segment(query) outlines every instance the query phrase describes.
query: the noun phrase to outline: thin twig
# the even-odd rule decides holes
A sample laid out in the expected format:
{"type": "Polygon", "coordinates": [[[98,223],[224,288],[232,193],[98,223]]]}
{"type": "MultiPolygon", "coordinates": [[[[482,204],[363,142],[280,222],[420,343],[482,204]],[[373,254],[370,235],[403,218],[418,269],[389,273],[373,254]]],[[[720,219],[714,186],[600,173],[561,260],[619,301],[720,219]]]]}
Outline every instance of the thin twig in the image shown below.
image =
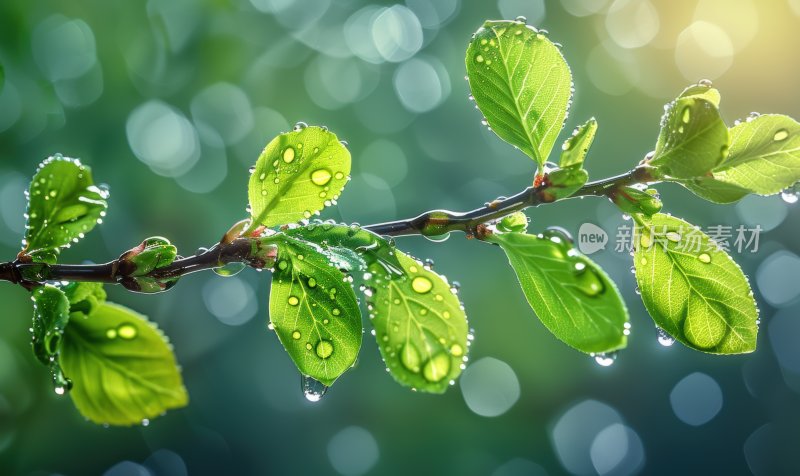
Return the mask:
{"type": "MultiPolygon", "coordinates": [[[[426,212],[414,218],[364,226],[365,229],[384,236],[437,235],[458,231],[474,236],[480,225],[497,220],[512,213],[555,201],[549,193],[550,185],[546,179],[540,186],[527,188],[518,194],[491,202],[482,207],[466,212],[457,212],[438,210],[426,212]]],[[[119,273],[119,259],[103,264],[76,265],[72,264],[44,265],[40,263],[26,263],[18,261],[0,263],[0,280],[22,285],[28,289],[43,282],[69,281],[123,283],[125,277],[119,273]],[[37,279],[24,279],[34,273],[37,279]]],[[[143,276],[160,280],[166,280],[203,270],[215,268],[234,262],[244,262],[253,267],[264,267],[266,263],[252,262],[252,251],[255,238],[237,238],[230,241],[224,240],[203,253],[177,259],[169,265],[152,271],[143,276]]],[[[622,175],[587,183],[568,198],[591,196],[609,196],[611,192],[623,186],[654,181],[647,167],[640,166],[622,175]]]]}

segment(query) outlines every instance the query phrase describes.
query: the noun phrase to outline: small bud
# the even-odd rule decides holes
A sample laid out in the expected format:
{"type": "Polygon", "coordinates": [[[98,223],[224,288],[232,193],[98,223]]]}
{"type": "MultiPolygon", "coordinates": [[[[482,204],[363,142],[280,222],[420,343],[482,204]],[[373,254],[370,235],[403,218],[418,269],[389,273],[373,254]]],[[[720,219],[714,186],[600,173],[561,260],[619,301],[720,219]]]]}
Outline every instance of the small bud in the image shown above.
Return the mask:
{"type": "Polygon", "coordinates": [[[650,216],[660,211],[662,207],[662,203],[658,196],[656,191],[652,189],[645,190],[641,190],[628,186],[617,188],[609,193],[609,198],[620,210],[627,214],[643,214],[650,216]]]}
{"type": "Polygon", "coordinates": [[[516,212],[512,214],[504,217],[496,225],[497,230],[503,233],[512,232],[524,232],[527,230],[528,222],[527,216],[521,212],[516,212]]]}

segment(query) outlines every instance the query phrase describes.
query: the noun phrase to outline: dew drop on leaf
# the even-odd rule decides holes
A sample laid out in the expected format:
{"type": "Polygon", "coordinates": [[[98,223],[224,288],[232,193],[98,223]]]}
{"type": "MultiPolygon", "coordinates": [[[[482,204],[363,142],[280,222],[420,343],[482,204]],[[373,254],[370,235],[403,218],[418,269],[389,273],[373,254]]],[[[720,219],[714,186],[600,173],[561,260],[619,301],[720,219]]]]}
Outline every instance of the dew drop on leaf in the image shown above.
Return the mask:
{"type": "Polygon", "coordinates": [[[421,357],[415,345],[409,342],[404,345],[401,351],[400,359],[404,367],[410,371],[414,373],[418,373],[420,371],[421,357]]]}
{"type": "Polygon", "coordinates": [[[288,304],[292,306],[297,306],[299,303],[299,298],[295,296],[290,296],[288,299],[288,304]]]}
{"type": "Polygon", "coordinates": [[[331,171],[325,168],[321,168],[313,171],[310,176],[312,183],[319,186],[323,186],[329,183],[332,177],[331,171]]]}
{"type": "Polygon", "coordinates": [[[127,323],[122,323],[116,330],[116,335],[123,339],[127,340],[131,340],[135,338],[138,334],[138,330],[133,324],[127,323]]]}
{"type": "Polygon", "coordinates": [[[785,129],[778,129],[780,130],[776,131],[773,137],[774,141],[779,142],[784,140],[788,138],[789,136],[789,132],[785,129]]]}
{"type": "Polygon", "coordinates": [[[318,342],[316,346],[315,351],[318,357],[322,359],[327,359],[332,355],[334,351],[334,347],[332,343],[328,340],[323,339],[318,342]]]}
{"type": "Polygon", "coordinates": [[[420,294],[424,294],[430,292],[433,286],[432,282],[427,277],[421,276],[416,276],[412,281],[411,286],[414,291],[420,294]]]}
{"type": "Polygon", "coordinates": [[[699,255],[698,258],[701,262],[707,264],[711,262],[711,258],[709,254],[705,253],[703,253],[699,255]]]}
{"type": "Polygon", "coordinates": [[[450,356],[443,352],[440,352],[429,359],[424,366],[423,373],[424,378],[430,382],[438,382],[445,378],[449,372],[451,360],[450,356]]]}

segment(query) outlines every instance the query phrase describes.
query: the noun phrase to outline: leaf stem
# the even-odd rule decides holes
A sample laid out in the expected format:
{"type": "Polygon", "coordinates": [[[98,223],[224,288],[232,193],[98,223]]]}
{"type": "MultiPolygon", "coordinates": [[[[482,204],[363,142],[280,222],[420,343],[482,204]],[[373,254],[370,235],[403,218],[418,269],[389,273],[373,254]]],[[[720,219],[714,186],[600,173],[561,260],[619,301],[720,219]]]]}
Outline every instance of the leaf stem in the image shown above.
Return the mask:
{"type": "MultiPolygon", "coordinates": [[[[413,235],[436,236],[455,231],[465,232],[469,238],[475,236],[479,226],[524,209],[556,201],[552,193],[552,184],[545,178],[539,186],[529,187],[513,196],[492,201],[479,208],[465,212],[455,212],[443,210],[428,211],[414,218],[363,226],[367,230],[385,236],[408,236],[413,235]]],[[[0,263],[0,281],[8,281],[29,289],[43,282],[62,281],[75,281],[117,283],[123,284],[126,277],[120,273],[120,259],[102,264],[91,264],[85,265],[28,263],[18,259],[11,262],[0,263]]],[[[243,262],[254,268],[264,268],[272,265],[262,259],[254,259],[254,246],[259,246],[262,242],[256,238],[241,237],[231,240],[224,239],[205,252],[176,260],[166,267],[158,268],[143,276],[159,280],[168,280],[199,271],[219,267],[231,262],[243,262]]],[[[641,165],[626,173],[586,184],[568,198],[591,196],[601,197],[607,196],[620,187],[640,183],[652,183],[654,179],[649,166],[641,165]]]]}

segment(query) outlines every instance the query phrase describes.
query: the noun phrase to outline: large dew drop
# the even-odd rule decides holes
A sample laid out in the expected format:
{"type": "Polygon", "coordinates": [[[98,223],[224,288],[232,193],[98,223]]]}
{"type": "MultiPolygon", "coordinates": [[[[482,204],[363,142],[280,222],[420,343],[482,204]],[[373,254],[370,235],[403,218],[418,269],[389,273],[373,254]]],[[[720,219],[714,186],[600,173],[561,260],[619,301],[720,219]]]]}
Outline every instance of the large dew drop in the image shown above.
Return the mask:
{"type": "Polygon", "coordinates": [[[318,357],[322,359],[327,359],[333,354],[334,350],[333,343],[328,340],[322,339],[316,344],[315,351],[318,357]]]}
{"type": "Polygon", "coordinates": [[[424,366],[423,373],[424,378],[430,382],[435,383],[444,379],[448,374],[450,370],[451,359],[450,356],[443,352],[440,352],[429,359],[424,366]]]}
{"type": "Polygon", "coordinates": [[[426,277],[422,276],[417,276],[412,280],[411,284],[412,288],[416,293],[423,294],[430,292],[433,286],[431,280],[426,277]]]}
{"type": "Polygon", "coordinates": [[[409,342],[403,346],[400,356],[401,361],[404,367],[410,371],[414,373],[419,373],[420,369],[421,361],[420,355],[417,349],[413,344],[409,342]]]}
{"type": "Polygon", "coordinates": [[[301,389],[306,399],[311,402],[316,402],[320,401],[327,391],[328,387],[312,377],[303,375],[301,378],[301,389]]]}
{"type": "Polygon", "coordinates": [[[331,181],[332,175],[331,171],[325,168],[321,168],[313,171],[310,175],[311,180],[315,185],[319,186],[323,186],[327,184],[331,181]]]}

